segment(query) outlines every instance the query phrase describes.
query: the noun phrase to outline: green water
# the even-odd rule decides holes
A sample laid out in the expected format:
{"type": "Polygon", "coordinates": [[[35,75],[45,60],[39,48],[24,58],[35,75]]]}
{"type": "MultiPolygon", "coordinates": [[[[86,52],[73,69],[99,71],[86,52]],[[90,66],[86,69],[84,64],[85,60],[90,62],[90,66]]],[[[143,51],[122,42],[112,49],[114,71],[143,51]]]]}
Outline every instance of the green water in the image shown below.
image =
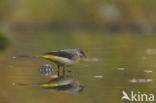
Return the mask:
{"type": "MultiPolygon", "coordinates": [[[[115,34],[99,33],[77,32],[63,32],[57,33],[59,32],[25,33],[16,33],[15,32],[8,34],[11,40],[11,44],[9,48],[4,51],[0,56],[0,103],[121,103],[122,93],[123,90],[127,92],[133,91],[137,93],[137,91],[144,93],[156,93],[155,83],[156,55],[156,35],[130,34],[115,34]],[[11,84],[15,82],[30,83],[38,83],[47,82],[51,77],[46,77],[40,74],[39,67],[43,64],[51,64],[51,62],[45,60],[39,59],[12,59],[13,56],[26,55],[39,55],[45,52],[55,50],[64,49],[68,48],[82,48],[87,52],[88,59],[82,60],[77,64],[69,68],[72,72],[67,74],[77,79],[85,88],[83,92],[79,94],[73,94],[50,90],[45,89],[37,87],[14,86],[11,84]],[[148,74],[147,71],[151,71],[148,74]],[[101,76],[99,78],[95,76],[101,76]]],[[[125,103],[129,102],[124,100],[125,103]]],[[[53,75],[56,73],[54,71],[53,75]]]]}

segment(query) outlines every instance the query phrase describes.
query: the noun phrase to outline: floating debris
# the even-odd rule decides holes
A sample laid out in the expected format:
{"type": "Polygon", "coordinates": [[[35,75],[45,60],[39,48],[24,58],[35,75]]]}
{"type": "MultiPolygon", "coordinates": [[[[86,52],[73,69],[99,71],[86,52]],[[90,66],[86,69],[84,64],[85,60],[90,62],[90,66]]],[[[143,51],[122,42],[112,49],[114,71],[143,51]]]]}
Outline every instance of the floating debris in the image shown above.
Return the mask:
{"type": "Polygon", "coordinates": [[[125,68],[118,68],[116,69],[121,71],[127,69],[125,68]]]}
{"type": "Polygon", "coordinates": [[[49,64],[43,64],[40,68],[39,70],[41,74],[45,76],[49,76],[53,71],[53,69],[51,65],[49,64]]]}
{"type": "Polygon", "coordinates": [[[86,62],[99,62],[101,60],[97,58],[87,58],[83,60],[86,62]]]}
{"type": "Polygon", "coordinates": [[[12,56],[12,59],[16,59],[17,57],[16,56],[12,56]]]}
{"type": "Polygon", "coordinates": [[[95,78],[99,78],[100,79],[104,77],[101,75],[92,76],[95,78]]]}
{"type": "Polygon", "coordinates": [[[153,80],[151,79],[136,79],[134,78],[128,81],[131,83],[146,83],[153,82],[153,80]]]}
{"type": "Polygon", "coordinates": [[[154,71],[150,70],[144,70],[145,73],[152,73],[154,71]]]}

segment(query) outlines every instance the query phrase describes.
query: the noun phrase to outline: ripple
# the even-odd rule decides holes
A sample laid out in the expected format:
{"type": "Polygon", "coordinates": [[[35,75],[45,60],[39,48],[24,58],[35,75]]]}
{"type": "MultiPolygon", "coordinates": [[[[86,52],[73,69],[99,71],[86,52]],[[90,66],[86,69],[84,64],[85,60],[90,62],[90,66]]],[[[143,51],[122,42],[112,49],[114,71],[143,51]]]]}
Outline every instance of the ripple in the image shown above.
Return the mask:
{"type": "Polygon", "coordinates": [[[118,68],[116,69],[122,71],[126,69],[127,68],[118,68]]]}
{"type": "Polygon", "coordinates": [[[101,75],[95,75],[97,76],[93,76],[93,78],[97,78],[100,79],[104,77],[101,75]]]}
{"type": "Polygon", "coordinates": [[[86,62],[99,62],[101,60],[98,58],[87,58],[83,60],[86,62]]]}
{"type": "Polygon", "coordinates": [[[130,80],[128,80],[128,82],[133,83],[146,83],[153,82],[153,80],[151,79],[138,79],[134,78],[130,80]]]}
{"type": "Polygon", "coordinates": [[[150,70],[144,70],[145,73],[152,73],[154,71],[150,70]]]}

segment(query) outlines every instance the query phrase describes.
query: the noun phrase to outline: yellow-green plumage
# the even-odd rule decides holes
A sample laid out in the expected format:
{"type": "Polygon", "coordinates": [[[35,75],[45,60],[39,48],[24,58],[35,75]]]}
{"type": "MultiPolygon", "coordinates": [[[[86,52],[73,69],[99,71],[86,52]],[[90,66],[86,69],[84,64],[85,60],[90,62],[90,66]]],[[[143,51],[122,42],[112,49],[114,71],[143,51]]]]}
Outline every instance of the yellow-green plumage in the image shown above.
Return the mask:
{"type": "MultiPolygon", "coordinates": [[[[67,58],[57,56],[51,55],[44,55],[40,57],[51,61],[54,62],[59,65],[66,66],[67,65],[68,66],[73,64],[78,61],[74,61],[67,58]]],[[[77,60],[78,60],[78,59],[77,58],[77,60]]]]}
{"type": "Polygon", "coordinates": [[[58,60],[58,56],[48,55],[44,55],[40,57],[46,59],[53,61],[57,61],[58,60]]]}

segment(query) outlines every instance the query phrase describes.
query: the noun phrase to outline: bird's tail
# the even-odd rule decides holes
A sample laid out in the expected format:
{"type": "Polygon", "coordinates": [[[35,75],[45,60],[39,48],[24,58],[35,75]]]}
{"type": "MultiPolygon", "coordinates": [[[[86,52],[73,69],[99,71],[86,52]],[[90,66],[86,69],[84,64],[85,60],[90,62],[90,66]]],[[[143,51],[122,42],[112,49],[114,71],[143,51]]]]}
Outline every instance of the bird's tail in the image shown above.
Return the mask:
{"type": "Polygon", "coordinates": [[[13,86],[35,86],[47,88],[50,87],[54,87],[58,86],[57,83],[33,83],[29,84],[21,83],[12,83],[13,86]]]}
{"type": "Polygon", "coordinates": [[[12,85],[17,86],[15,85],[22,86],[40,86],[40,84],[38,83],[27,84],[23,83],[12,83],[12,85]]]}
{"type": "Polygon", "coordinates": [[[23,58],[41,58],[38,56],[13,56],[12,58],[14,59],[23,58]]]}

